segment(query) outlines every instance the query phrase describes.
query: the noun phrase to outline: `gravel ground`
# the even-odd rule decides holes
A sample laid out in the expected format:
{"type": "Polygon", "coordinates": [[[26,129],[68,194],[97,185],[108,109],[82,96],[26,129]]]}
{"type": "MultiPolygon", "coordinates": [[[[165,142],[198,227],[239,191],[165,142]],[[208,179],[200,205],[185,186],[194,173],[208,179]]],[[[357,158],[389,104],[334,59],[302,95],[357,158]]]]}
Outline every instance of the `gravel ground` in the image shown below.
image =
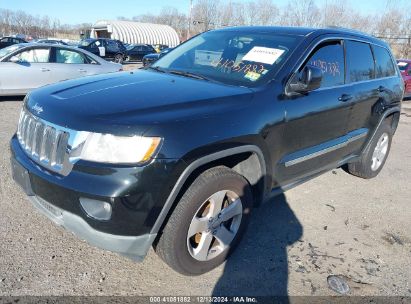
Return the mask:
{"type": "Polygon", "coordinates": [[[228,262],[211,272],[195,278],[182,276],[169,269],[151,250],[143,263],[136,263],[115,254],[94,248],[85,243],[39,214],[29,203],[22,192],[11,179],[8,142],[15,131],[22,100],[8,98],[0,101],[0,296],[45,295],[268,295],[335,295],[327,286],[327,276],[332,275],[344,276],[350,287],[349,295],[394,295],[411,296],[411,215],[410,208],[411,150],[409,146],[411,139],[411,109],[406,109],[393,142],[391,153],[383,171],[376,179],[364,180],[352,176],[339,169],[329,172],[294,189],[255,210],[249,229],[244,240],[228,262]]]}

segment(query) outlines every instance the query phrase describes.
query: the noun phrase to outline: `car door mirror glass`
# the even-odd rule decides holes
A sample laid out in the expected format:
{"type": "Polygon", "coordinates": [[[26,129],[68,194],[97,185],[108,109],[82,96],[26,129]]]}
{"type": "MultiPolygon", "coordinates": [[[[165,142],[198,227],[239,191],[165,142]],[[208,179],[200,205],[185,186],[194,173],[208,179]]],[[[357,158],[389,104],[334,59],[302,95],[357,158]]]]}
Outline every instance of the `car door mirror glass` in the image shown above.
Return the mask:
{"type": "Polygon", "coordinates": [[[293,79],[289,85],[289,91],[299,93],[304,93],[312,91],[320,88],[322,79],[322,71],[320,68],[313,66],[305,66],[302,71],[295,75],[293,79]]]}

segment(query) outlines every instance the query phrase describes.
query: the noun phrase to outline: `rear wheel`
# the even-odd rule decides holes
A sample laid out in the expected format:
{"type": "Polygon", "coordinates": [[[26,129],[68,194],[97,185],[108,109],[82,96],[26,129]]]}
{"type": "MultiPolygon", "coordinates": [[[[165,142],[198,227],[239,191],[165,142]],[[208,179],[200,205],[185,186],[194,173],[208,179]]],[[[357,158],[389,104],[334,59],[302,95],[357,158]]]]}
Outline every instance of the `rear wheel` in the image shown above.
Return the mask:
{"type": "Polygon", "coordinates": [[[114,58],[114,62],[121,64],[123,63],[124,59],[123,55],[121,54],[116,54],[114,58]]]}
{"type": "Polygon", "coordinates": [[[204,172],[191,184],[178,203],[163,231],[156,247],[156,252],[171,268],[185,275],[198,275],[209,271],[221,264],[238,244],[248,223],[252,204],[252,196],[249,184],[241,175],[225,167],[215,167],[204,172]]]}
{"type": "Polygon", "coordinates": [[[367,179],[377,176],[382,169],[385,163],[389,153],[391,145],[393,131],[387,120],[380,127],[377,131],[370,144],[367,150],[362,155],[360,160],[354,163],[348,164],[348,171],[353,175],[367,179]]]}

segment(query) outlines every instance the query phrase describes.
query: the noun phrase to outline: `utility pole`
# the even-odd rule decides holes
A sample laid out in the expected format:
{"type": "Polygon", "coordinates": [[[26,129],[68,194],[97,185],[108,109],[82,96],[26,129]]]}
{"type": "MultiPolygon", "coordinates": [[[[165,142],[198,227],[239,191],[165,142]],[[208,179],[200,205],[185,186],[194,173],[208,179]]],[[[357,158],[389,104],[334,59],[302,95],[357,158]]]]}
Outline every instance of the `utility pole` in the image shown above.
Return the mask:
{"type": "Polygon", "coordinates": [[[190,0],[189,16],[188,25],[187,35],[186,39],[187,41],[190,37],[192,18],[192,12],[193,4],[193,0],[190,0]]]}

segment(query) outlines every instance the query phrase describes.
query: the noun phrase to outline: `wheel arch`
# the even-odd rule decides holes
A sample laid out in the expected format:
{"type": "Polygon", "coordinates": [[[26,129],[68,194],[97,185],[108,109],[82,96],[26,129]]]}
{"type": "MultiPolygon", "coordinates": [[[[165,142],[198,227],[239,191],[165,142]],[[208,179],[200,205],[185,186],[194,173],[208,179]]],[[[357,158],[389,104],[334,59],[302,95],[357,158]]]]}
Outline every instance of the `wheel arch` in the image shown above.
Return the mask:
{"type": "Polygon", "coordinates": [[[401,110],[399,106],[395,106],[395,107],[390,108],[385,111],[382,113],[378,123],[372,132],[372,134],[369,138],[367,143],[364,147],[362,151],[363,154],[368,149],[380,126],[386,121],[390,119],[391,119],[391,126],[395,132],[398,125],[399,118],[400,116],[401,110]]]}
{"type": "Polygon", "coordinates": [[[150,233],[155,234],[159,233],[166,223],[176,204],[190,184],[194,181],[195,178],[207,169],[218,166],[227,166],[246,178],[252,188],[255,204],[256,205],[260,204],[263,200],[269,188],[270,182],[267,173],[267,167],[263,153],[259,147],[254,145],[245,145],[216,152],[202,157],[190,163],[180,176],[177,181],[167,199],[157,219],[152,228],[150,233]]]}

